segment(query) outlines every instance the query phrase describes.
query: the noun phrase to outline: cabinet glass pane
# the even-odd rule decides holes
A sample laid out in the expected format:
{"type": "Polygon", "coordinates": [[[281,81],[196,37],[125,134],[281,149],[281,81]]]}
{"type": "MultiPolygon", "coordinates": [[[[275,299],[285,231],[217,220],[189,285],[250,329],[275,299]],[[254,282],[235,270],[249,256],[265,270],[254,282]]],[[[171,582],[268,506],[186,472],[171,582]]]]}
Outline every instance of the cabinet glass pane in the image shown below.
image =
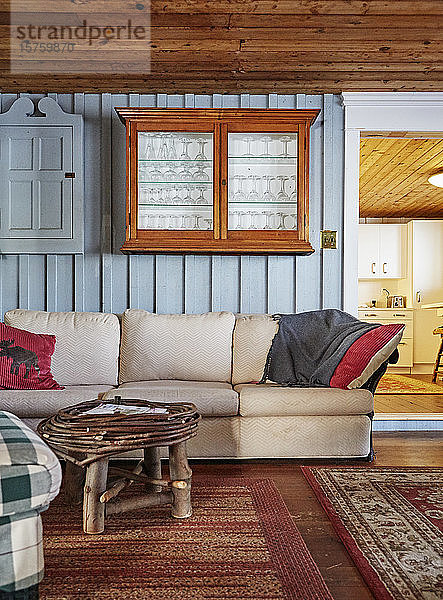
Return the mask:
{"type": "Polygon", "coordinates": [[[293,230],[297,228],[297,133],[272,133],[268,134],[250,133],[229,133],[228,138],[228,169],[229,181],[228,204],[229,208],[228,228],[232,230],[258,229],[263,230],[293,230]]]}
{"type": "Polygon", "coordinates": [[[213,226],[213,133],[163,132],[138,132],[138,229],[210,230],[213,226]]]}

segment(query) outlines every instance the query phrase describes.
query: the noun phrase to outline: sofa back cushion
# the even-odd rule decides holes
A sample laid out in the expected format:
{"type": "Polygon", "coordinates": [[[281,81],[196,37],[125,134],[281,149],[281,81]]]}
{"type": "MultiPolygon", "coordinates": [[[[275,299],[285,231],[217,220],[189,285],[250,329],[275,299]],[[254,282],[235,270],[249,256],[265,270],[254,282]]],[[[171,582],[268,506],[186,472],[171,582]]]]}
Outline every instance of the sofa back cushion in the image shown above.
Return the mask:
{"type": "Polygon", "coordinates": [[[259,381],[262,377],[268,353],[274,336],[278,329],[278,322],[273,319],[271,315],[238,315],[235,324],[233,340],[233,362],[232,381],[233,385],[255,381],[259,381]]]}
{"type": "Polygon", "coordinates": [[[118,380],[118,362],[120,338],[120,325],[116,315],[104,313],[72,312],[49,312],[18,309],[6,312],[4,320],[6,324],[15,327],[34,333],[56,335],[55,352],[52,357],[51,368],[54,377],[60,385],[89,385],[102,384],[115,385],[118,380]]]}
{"type": "Polygon", "coordinates": [[[139,309],[127,309],[123,315],[122,322],[122,339],[120,365],[120,383],[139,381],[170,379],[194,381],[213,381],[228,382],[231,378],[232,338],[235,316],[228,312],[217,312],[202,314],[155,314],[139,309]]]}

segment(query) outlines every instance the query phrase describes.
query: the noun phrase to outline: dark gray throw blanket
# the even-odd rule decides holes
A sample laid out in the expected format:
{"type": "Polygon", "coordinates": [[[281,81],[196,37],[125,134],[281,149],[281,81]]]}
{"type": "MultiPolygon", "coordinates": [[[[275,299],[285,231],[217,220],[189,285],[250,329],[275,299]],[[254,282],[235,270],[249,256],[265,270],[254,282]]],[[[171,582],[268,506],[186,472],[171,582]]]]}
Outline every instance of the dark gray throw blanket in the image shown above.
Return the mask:
{"type": "MultiPolygon", "coordinates": [[[[279,329],[274,338],[269,352],[263,377],[260,383],[264,383],[266,379],[285,385],[304,387],[328,387],[332,376],[337,366],[350,346],[361,336],[367,332],[379,326],[379,324],[367,323],[361,321],[349,314],[336,309],[328,309],[289,315],[274,315],[279,321],[279,329]]],[[[377,370],[376,377],[372,377],[369,389],[374,390],[379,380],[386,369],[387,365],[387,360],[382,369],[377,370]]],[[[390,362],[395,362],[398,357],[398,353],[390,358],[390,362]]]]}

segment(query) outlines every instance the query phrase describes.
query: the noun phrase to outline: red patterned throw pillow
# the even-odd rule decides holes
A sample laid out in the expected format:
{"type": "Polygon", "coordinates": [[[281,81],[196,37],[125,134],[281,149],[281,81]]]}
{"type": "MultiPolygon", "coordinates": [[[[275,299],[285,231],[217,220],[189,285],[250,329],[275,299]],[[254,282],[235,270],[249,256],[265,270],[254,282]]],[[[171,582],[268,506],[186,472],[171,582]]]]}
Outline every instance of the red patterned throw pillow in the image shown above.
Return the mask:
{"type": "Polygon", "coordinates": [[[350,346],[337,366],[330,380],[330,386],[345,389],[350,389],[361,387],[391,354],[396,348],[401,338],[405,325],[403,324],[390,324],[386,325],[381,325],[369,331],[362,335],[350,346]]]}
{"type": "Polygon", "coordinates": [[[0,323],[0,389],[64,389],[54,379],[50,369],[51,365],[51,357],[54,351],[56,339],[54,335],[35,334],[0,323]]]}

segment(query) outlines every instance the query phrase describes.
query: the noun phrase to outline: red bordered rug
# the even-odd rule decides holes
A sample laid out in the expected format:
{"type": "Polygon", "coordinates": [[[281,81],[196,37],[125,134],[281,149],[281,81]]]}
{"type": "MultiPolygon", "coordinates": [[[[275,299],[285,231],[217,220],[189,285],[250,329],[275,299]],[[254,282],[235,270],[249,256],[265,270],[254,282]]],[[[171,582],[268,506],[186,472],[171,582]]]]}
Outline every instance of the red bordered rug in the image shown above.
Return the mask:
{"type": "MultiPolygon", "coordinates": [[[[194,480],[192,492],[193,514],[191,518],[180,520],[171,518],[169,507],[138,510],[113,517],[107,521],[104,535],[87,535],[82,533],[80,506],[73,510],[64,504],[62,495],[56,499],[44,515],[45,577],[40,586],[40,600],[213,600],[333,600],[325,583],[272,480],[234,479],[194,480]]],[[[130,490],[136,492],[136,484],[130,490]]]]}
{"type": "Polygon", "coordinates": [[[303,472],[362,575],[378,600],[441,600],[443,596],[442,566],[443,562],[443,500],[442,469],[436,468],[358,467],[302,467],[303,472]]]}

